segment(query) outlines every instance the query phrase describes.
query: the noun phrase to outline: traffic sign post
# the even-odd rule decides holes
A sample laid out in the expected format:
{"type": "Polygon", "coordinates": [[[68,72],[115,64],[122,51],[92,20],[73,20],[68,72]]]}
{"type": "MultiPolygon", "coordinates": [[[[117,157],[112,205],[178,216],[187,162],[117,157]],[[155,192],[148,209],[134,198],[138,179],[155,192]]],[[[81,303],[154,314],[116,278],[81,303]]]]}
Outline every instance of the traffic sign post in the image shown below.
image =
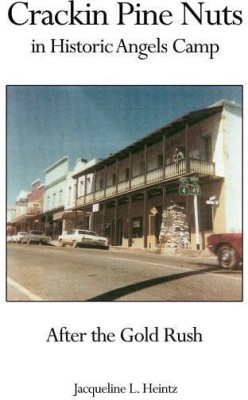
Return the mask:
{"type": "Polygon", "coordinates": [[[198,196],[201,195],[201,188],[199,184],[198,185],[199,178],[197,177],[193,177],[187,178],[189,177],[184,177],[180,179],[179,190],[179,194],[182,195],[190,195],[194,196],[194,209],[195,223],[196,243],[196,247],[198,251],[200,248],[200,243],[199,222],[198,201],[198,196]]]}

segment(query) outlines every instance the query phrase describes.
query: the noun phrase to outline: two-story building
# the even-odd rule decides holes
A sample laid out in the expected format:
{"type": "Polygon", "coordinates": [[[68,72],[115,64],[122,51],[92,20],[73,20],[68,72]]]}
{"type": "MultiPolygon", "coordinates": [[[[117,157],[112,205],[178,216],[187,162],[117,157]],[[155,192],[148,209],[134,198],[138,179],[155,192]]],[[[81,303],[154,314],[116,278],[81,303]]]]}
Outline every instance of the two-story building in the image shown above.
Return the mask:
{"type": "Polygon", "coordinates": [[[28,193],[27,197],[28,201],[27,210],[27,216],[29,217],[28,222],[29,220],[29,226],[26,227],[26,230],[37,229],[38,231],[40,227],[39,224],[39,215],[42,213],[43,209],[43,204],[44,186],[41,182],[39,178],[31,184],[31,191],[28,193]]]}
{"type": "Polygon", "coordinates": [[[40,217],[40,225],[43,230],[48,234],[55,238],[62,233],[63,226],[63,214],[65,202],[65,195],[69,161],[67,155],[57,161],[49,167],[44,171],[45,175],[44,195],[43,208],[43,213],[40,217]]]}
{"type": "Polygon", "coordinates": [[[14,234],[18,233],[19,231],[23,231],[26,229],[27,223],[27,218],[26,213],[27,215],[28,201],[28,192],[23,190],[21,190],[21,191],[17,197],[15,205],[15,212],[16,213],[12,214],[11,227],[10,231],[14,234]]]}
{"type": "Polygon", "coordinates": [[[30,193],[22,190],[18,196],[16,203],[15,212],[15,216],[10,219],[9,224],[12,233],[17,233],[21,231],[28,231],[32,229],[39,229],[39,216],[42,212],[43,206],[43,192],[44,186],[38,178],[36,181],[31,184],[31,188],[30,193]]]}
{"type": "MultiPolygon", "coordinates": [[[[242,227],[242,108],[236,104],[228,101],[221,101],[211,107],[191,112],[171,122],[94,165],[87,168],[73,175],[77,188],[81,179],[87,182],[90,175],[93,179],[90,191],[85,186],[84,191],[77,191],[75,211],[93,213],[93,220],[91,228],[95,229],[98,233],[109,237],[111,244],[133,247],[152,247],[160,245],[162,221],[169,223],[170,215],[164,217],[164,213],[174,207],[185,214],[188,226],[184,229],[189,233],[191,248],[204,248],[207,236],[213,232],[241,231],[242,227]],[[189,189],[185,191],[179,189],[182,184],[189,189]],[[199,188],[198,193],[192,190],[195,184],[199,188]],[[176,156],[176,148],[181,157],[176,156]]],[[[172,234],[179,236],[183,234],[177,224],[173,225],[172,234]]]]}
{"type": "Polygon", "coordinates": [[[65,198],[64,211],[62,214],[63,224],[62,229],[64,232],[70,230],[76,226],[79,228],[83,228],[87,227],[91,224],[91,220],[92,212],[87,212],[74,210],[76,205],[77,198],[80,197],[86,193],[92,193],[93,174],[89,174],[86,179],[86,177],[83,173],[84,170],[93,166],[101,160],[95,159],[88,161],[86,159],[80,158],[76,162],[74,169],[67,173],[65,198]],[[72,177],[76,174],[82,174],[81,177],[77,181],[72,177]]]}

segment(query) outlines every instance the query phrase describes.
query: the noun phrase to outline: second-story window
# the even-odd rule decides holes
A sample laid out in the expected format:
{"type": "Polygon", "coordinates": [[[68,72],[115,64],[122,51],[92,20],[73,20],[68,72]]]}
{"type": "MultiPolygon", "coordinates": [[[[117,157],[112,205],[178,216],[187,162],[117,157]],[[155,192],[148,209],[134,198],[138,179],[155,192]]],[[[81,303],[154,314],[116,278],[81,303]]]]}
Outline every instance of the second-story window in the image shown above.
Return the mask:
{"type": "Polygon", "coordinates": [[[157,157],[157,164],[158,168],[164,167],[163,166],[163,155],[161,154],[160,153],[157,157]]]}
{"type": "Polygon", "coordinates": [[[99,183],[99,187],[101,191],[103,188],[103,181],[104,183],[103,178],[100,178],[99,183]]]}
{"type": "Polygon", "coordinates": [[[203,156],[205,161],[211,161],[211,156],[212,158],[211,152],[212,154],[211,149],[211,138],[210,136],[206,136],[202,138],[203,140],[203,156]]]}
{"type": "Polygon", "coordinates": [[[115,185],[116,183],[116,174],[115,172],[112,176],[112,184],[115,185]]]}
{"type": "Polygon", "coordinates": [[[144,174],[145,172],[145,161],[144,163],[143,161],[139,163],[139,174],[144,174]]]}
{"type": "Polygon", "coordinates": [[[129,180],[130,174],[130,169],[128,168],[126,168],[125,173],[125,179],[128,180],[129,180]]]}
{"type": "Polygon", "coordinates": [[[59,200],[58,198],[59,202],[59,205],[62,205],[63,201],[63,191],[64,190],[60,189],[59,194],[59,200]]]}
{"type": "Polygon", "coordinates": [[[84,194],[84,181],[80,181],[79,194],[79,196],[83,196],[84,194]]]}
{"type": "Polygon", "coordinates": [[[56,204],[56,194],[54,191],[52,199],[52,208],[55,208],[56,204]]]}
{"type": "Polygon", "coordinates": [[[68,189],[68,195],[67,204],[70,205],[71,201],[71,194],[72,190],[71,185],[68,189]]]}

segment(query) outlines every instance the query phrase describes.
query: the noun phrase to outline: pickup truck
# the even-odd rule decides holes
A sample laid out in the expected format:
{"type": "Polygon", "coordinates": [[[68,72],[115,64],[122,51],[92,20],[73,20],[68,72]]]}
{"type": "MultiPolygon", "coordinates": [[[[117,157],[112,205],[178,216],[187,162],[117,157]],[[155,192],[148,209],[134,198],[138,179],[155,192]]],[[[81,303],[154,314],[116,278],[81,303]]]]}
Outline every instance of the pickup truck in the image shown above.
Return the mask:
{"type": "Polygon", "coordinates": [[[87,230],[79,229],[74,229],[72,230],[59,236],[58,239],[58,243],[60,247],[62,247],[66,245],[70,245],[74,247],[83,246],[87,246],[99,248],[99,247],[107,249],[109,248],[108,241],[108,239],[104,237],[98,236],[95,232],[87,230]]]}
{"type": "Polygon", "coordinates": [[[40,231],[32,230],[24,236],[23,235],[22,242],[22,243],[31,244],[47,244],[51,241],[51,237],[44,234],[44,232],[40,231]]]}
{"type": "Polygon", "coordinates": [[[242,260],[242,233],[225,233],[221,234],[214,234],[210,235],[207,239],[207,244],[209,249],[212,253],[216,254],[218,258],[218,262],[219,266],[223,268],[230,269],[237,267],[242,260]]]}

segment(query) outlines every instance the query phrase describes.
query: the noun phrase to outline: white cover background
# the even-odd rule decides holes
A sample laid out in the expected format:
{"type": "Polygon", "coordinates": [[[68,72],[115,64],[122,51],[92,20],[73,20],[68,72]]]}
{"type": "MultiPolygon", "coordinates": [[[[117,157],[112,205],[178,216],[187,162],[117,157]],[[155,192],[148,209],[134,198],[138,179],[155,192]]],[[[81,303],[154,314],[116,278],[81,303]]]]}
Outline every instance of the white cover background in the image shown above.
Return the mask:
{"type": "MultiPolygon", "coordinates": [[[[248,392],[246,383],[247,369],[247,295],[243,303],[17,303],[5,303],[5,292],[5,196],[1,190],[1,245],[2,251],[0,315],[1,319],[0,342],[1,377],[0,398],[6,400],[48,400],[53,399],[66,400],[72,397],[73,382],[98,385],[108,382],[119,384],[162,381],[179,387],[178,400],[247,399],[248,392]],[[69,330],[90,332],[99,325],[105,331],[112,331],[118,334],[123,327],[129,326],[138,331],[144,326],[177,327],[181,330],[188,330],[195,325],[204,334],[204,343],[167,344],[163,343],[124,343],[118,340],[114,343],[46,343],[47,335],[52,327],[67,326],[69,330]]],[[[175,22],[171,27],[135,27],[131,23],[123,27],[112,25],[105,27],[16,27],[8,22],[7,9],[13,1],[2,0],[0,7],[1,21],[1,84],[0,88],[1,114],[1,177],[5,188],[5,85],[40,85],[44,84],[103,85],[119,84],[124,85],[188,85],[217,84],[244,85],[244,139],[246,135],[247,107],[246,103],[247,83],[247,39],[248,7],[246,1],[208,1],[209,8],[221,9],[228,5],[231,9],[242,9],[244,21],[241,27],[221,27],[192,25],[183,28],[175,22]],[[131,41],[153,42],[157,36],[167,43],[179,37],[185,37],[191,42],[217,41],[221,47],[220,54],[212,61],[206,56],[150,55],[147,61],[139,61],[135,55],[87,56],[73,55],[30,55],[30,40],[49,41],[52,37],[69,39],[73,41],[96,41],[104,37],[110,41],[121,37],[131,41]]],[[[140,1],[145,8],[167,8],[172,10],[175,17],[179,12],[179,1],[140,1]]],[[[66,5],[66,1],[33,0],[28,3],[37,8],[59,9],[66,5]]],[[[105,9],[114,18],[117,10],[115,1],[111,0],[89,2],[97,8],[105,9]]],[[[245,189],[244,206],[248,196],[245,189]]],[[[246,266],[244,262],[245,284],[246,280],[246,266]]],[[[244,140],[245,152],[248,148],[244,140]]],[[[77,1],[78,6],[85,4],[77,1]]]]}

